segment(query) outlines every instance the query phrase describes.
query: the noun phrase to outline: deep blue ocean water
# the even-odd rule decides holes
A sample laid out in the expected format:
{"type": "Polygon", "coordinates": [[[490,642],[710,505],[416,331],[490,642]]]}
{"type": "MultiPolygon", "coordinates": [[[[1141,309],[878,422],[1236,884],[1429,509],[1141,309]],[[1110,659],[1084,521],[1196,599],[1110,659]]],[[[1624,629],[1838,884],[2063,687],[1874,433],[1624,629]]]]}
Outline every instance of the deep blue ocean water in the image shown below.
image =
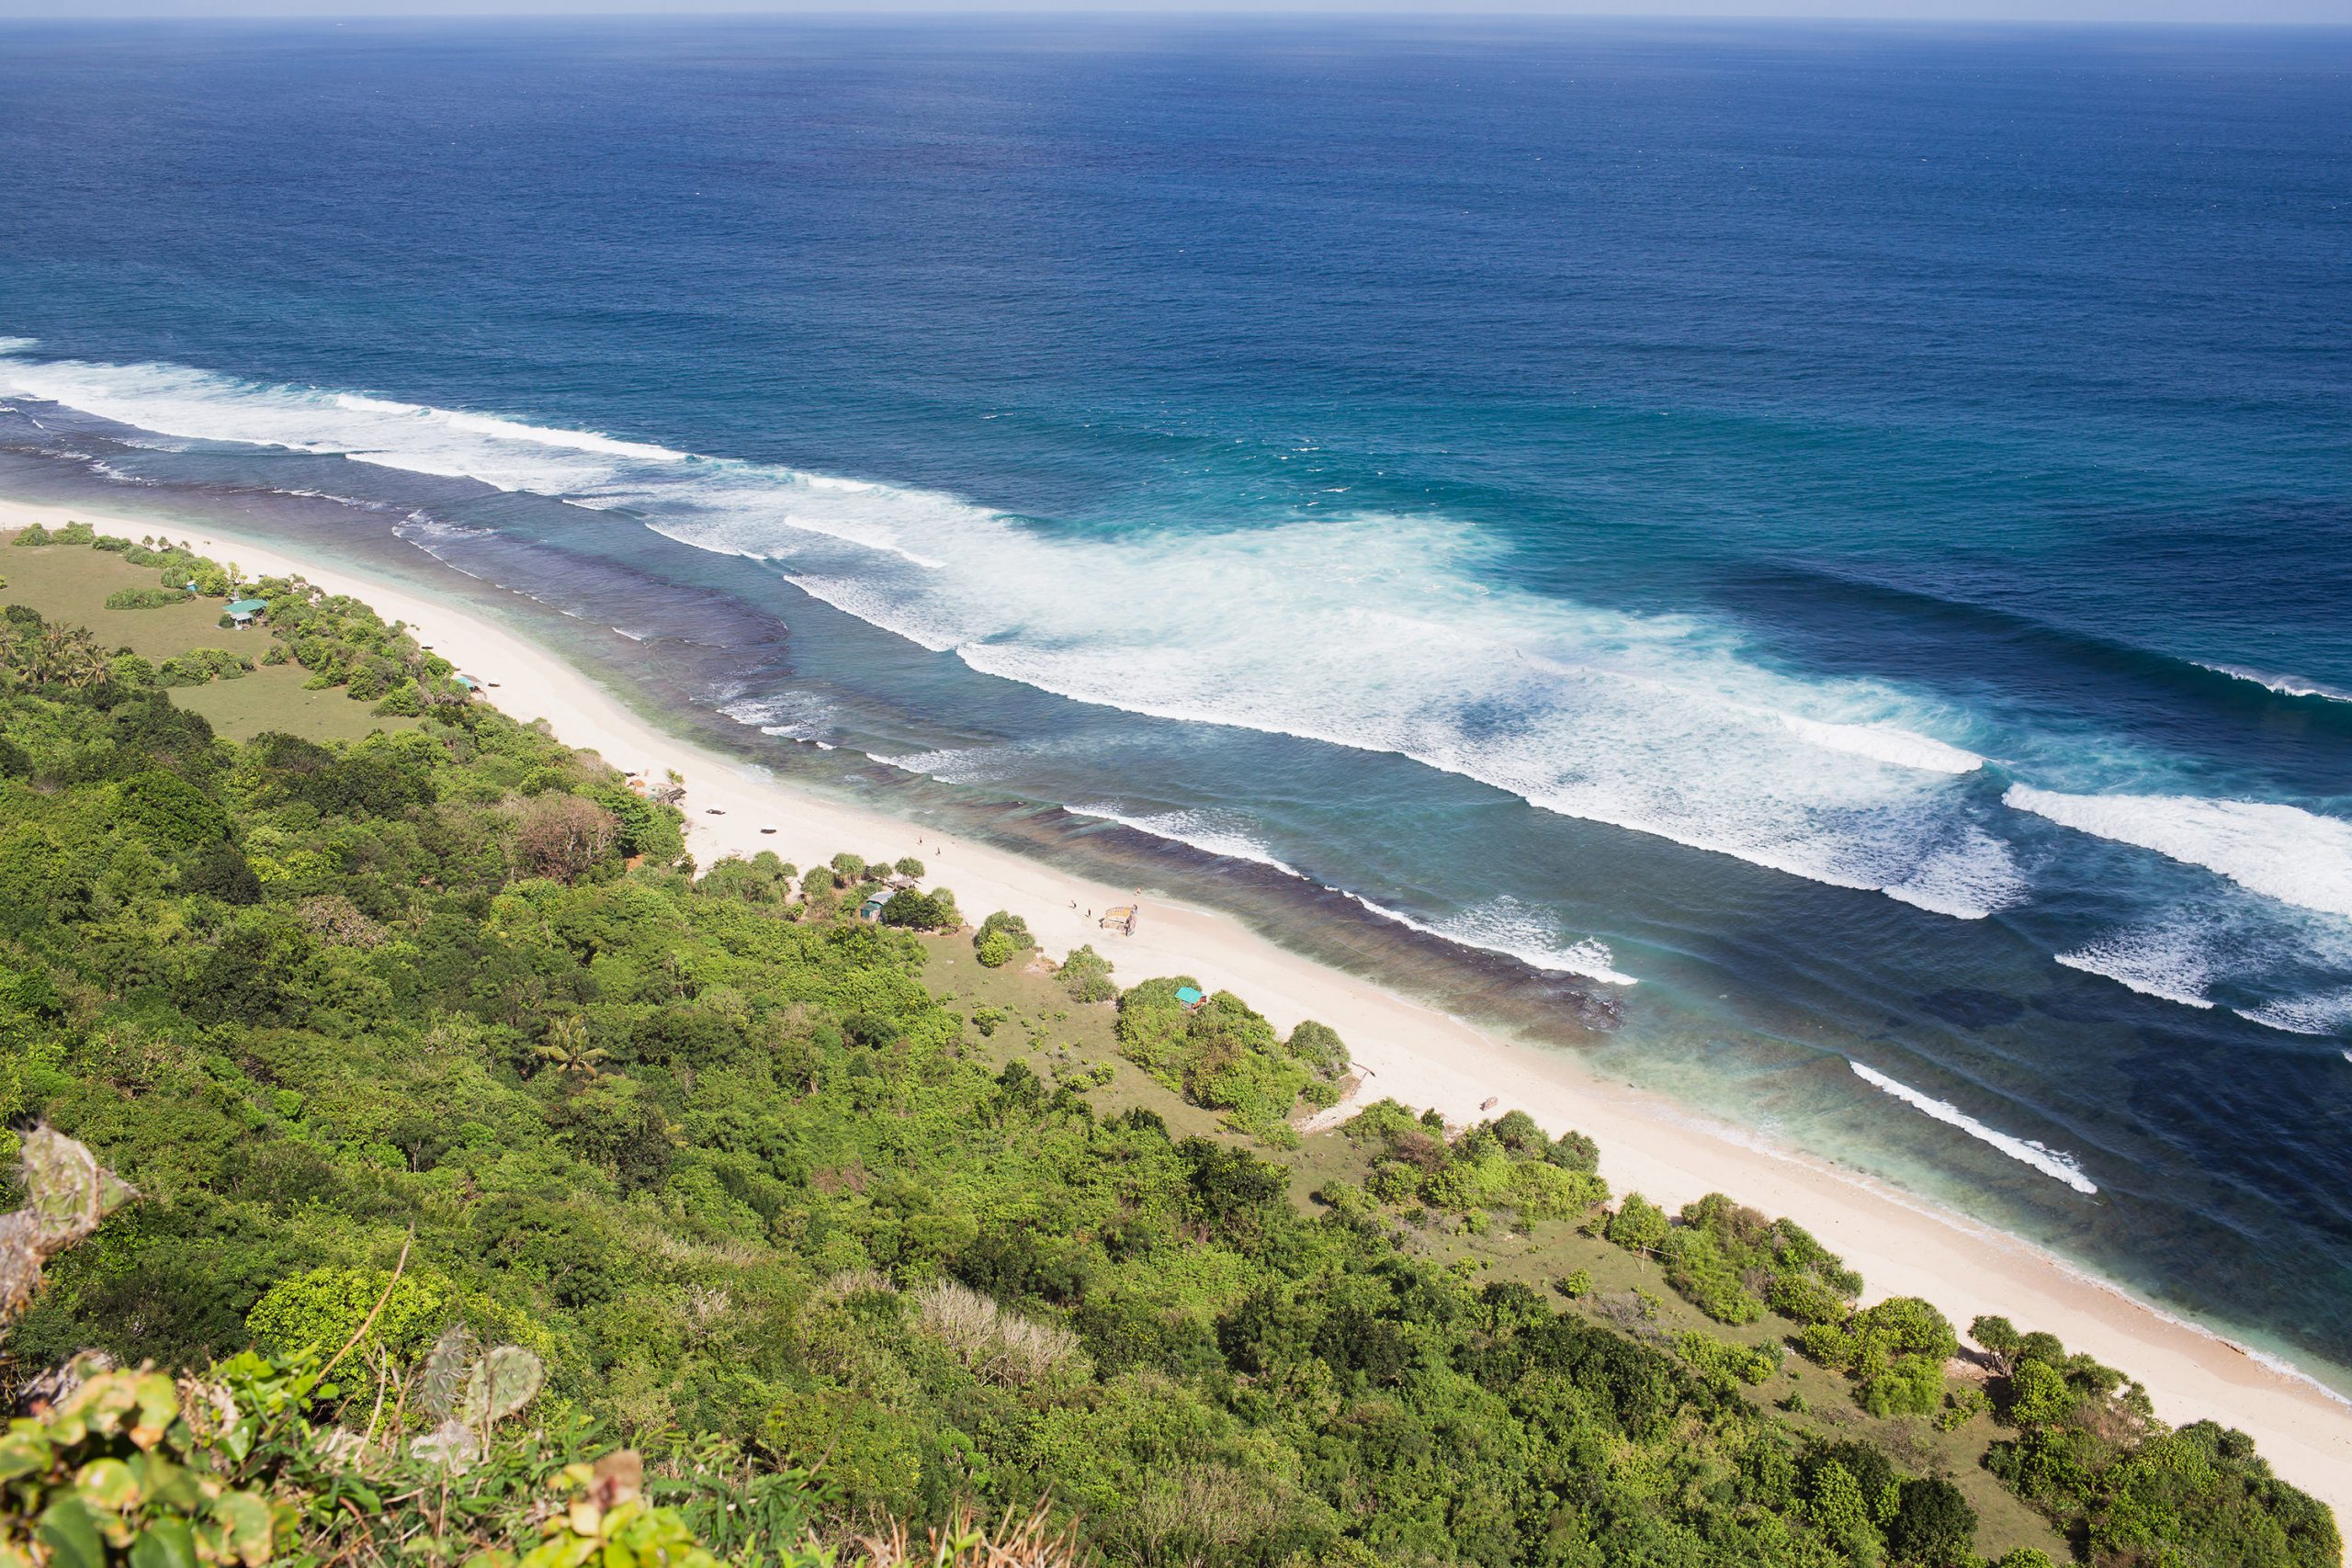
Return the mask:
{"type": "Polygon", "coordinates": [[[574,652],[677,721],[714,726],[766,764],[1233,908],[1272,933],[2035,1237],[2344,1383],[2352,1339],[2352,34],[1610,24],[695,23],[7,27],[0,42],[0,491],[194,514],[343,548],[476,594],[519,590],[574,652]]]}

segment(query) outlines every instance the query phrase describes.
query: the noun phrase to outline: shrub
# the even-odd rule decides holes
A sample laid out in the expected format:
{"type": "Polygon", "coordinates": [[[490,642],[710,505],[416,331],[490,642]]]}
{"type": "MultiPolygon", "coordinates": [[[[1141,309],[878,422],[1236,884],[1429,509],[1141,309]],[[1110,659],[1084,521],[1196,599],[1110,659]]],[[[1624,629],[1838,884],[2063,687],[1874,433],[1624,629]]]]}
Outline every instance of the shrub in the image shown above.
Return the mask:
{"type": "Polygon", "coordinates": [[[1988,1407],[1989,1402],[1983,1391],[1972,1388],[1953,1390],[1945,1396],[1945,1408],[1936,1416],[1934,1424],[1939,1431],[1951,1432],[1956,1430],[1988,1407]]]}
{"type": "MultiPolygon", "coordinates": [[[[899,889],[886,901],[879,912],[880,923],[894,927],[925,931],[937,930],[947,923],[948,916],[935,898],[910,889],[899,889]]],[[[988,962],[984,954],[981,962],[988,962]]]]}
{"type": "Polygon", "coordinates": [[[991,934],[1001,932],[1013,945],[1016,951],[1023,951],[1035,945],[1023,919],[1001,909],[989,915],[975,933],[974,942],[975,947],[991,934]]]}
{"type": "Polygon", "coordinates": [[[1024,951],[1007,931],[983,931],[975,937],[978,961],[984,966],[993,968],[1001,966],[1024,951]]]}
{"type": "Polygon", "coordinates": [[[1588,1135],[1577,1131],[1571,1130],[1561,1134],[1544,1156],[1550,1162],[1570,1169],[1589,1173],[1597,1172],[1600,1154],[1597,1143],[1588,1135]]]}
{"type": "Polygon", "coordinates": [[[187,592],[157,588],[124,588],[109,593],[105,600],[105,607],[113,610],[132,610],[158,608],[188,602],[187,592]]]}
{"type": "Polygon", "coordinates": [[[35,522],[18,532],[11,542],[14,546],[21,547],[41,547],[49,546],[53,542],[51,534],[41,525],[35,522]]]}
{"type": "Polygon", "coordinates": [[[1980,1315],[1973,1320],[1969,1327],[1970,1338],[2003,1360],[2004,1364],[2018,1352],[2021,1342],[2019,1333],[2007,1317],[1995,1315],[1980,1315]]]}
{"type": "Polygon", "coordinates": [[[1945,1392],[1940,1362],[1919,1355],[1897,1359],[1887,1370],[1865,1380],[1858,1394],[1858,1402],[1871,1415],[1882,1417],[1899,1416],[1929,1416],[1936,1412],[1945,1392]]]}
{"type": "Polygon", "coordinates": [[[1608,1222],[1604,1234],[1609,1241],[1630,1251],[1648,1252],[1656,1249],[1664,1242],[1668,1231],[1668,1218],[1663,1210],[1635,1191],[1628,1194],[1608,1222]]]}
{"type": "Polygon", "coordinates": [[[1682,1358],[1712,1378],[1754,1385],[1762,1383],[1781,1371],[1780,1359],[1769,1350],[1724,1343],[1695,1332],[1685,1332],[1675,1344],[1682,1358]]]}
{"type": "Polygon", "coordinates": [[[1294,1029],[1285,1044],[1289,1054],[1326,1079],[1337,1078],[1347,1073],[1351,1065],[1350,1054],[1338,1032],[1329,1026],[1314,1020],[1303,1021],[1294,1029]]]}
{"type": "Polygon", "coordinates": [[[922,1328],[945,1346],[970,1371],[984,1381],[1009,1385],[1032,1385],[1082,1368],[1083,1357],[1078,1337],[1068,1329],[1004,1310],[991,1298],[957,1282],[941,1279],[922,1287],[913,1297],[922,1328]]]}
{"type": "Polygon", "coordinates": [[[1850,1309],[1850,1303],[1826,1282],[1807,1275],[1782,1273],[1773,1277],[1766,1301],[1770,1309],[1801,1324],[1834,1323],[1842,1319],[1850,1309]]]}
{"type": "Polygon", "coordinates": [[[278,1280],[247,1314],[244,1326],[264,1353],[284,1359],[309,1349],[323,1358],[334,1354],[355,1337],[373,1311],[375,1316],[357,1349],[364,1356],[381,1348],[406,1361],[423,1353],[441,1329],[449,1302],[447,1284],[410,1271],[394,1280],[389,1270],[322,1268],[278,1280]]]}
{"type": "Polygon", "coordinates": [[[370,712],[379,716],[417,716],[423,712],[423,703],[413,680],[404,680],[392,687],[386,696],[370,712]]]}
{"type": "Polygon", "coordinates": [[[510,863],[520,875],[572,881],[617,845],[619,820],[594,802],[574,795],[537,795],[512,808],[507,844],[510,863]]]}
{"type": "Polygon", "coordinates": [[[1942,1365],[1957,1349],[1957,1336],[1934,1305],[1917,1298],[1895,1297],[1853,1314],[1841,1323],[1814,1323],[1799,1336],[1799,1348],[1812,1360],[1847,1373],[1858,1382],[1857,1402],[1876,1415],[1932,1415],[1943,1400],[1942,1365]]]}
{"type": "Polygon", "coordinates": [[[217,678],[236,679],[254,668],[252,660],[225,649],[198,648],[165,660],[157,669],[155,679],[158,685],[169,688],[206,684],[217,678]]]}
{"type": "Polygon", "coordinates": [[[1114,965],[1089,944],[1080,946],[1069,953],[1058,971],[1058,977],[1065,991],[1074,1001],[1090,1004],[1114,1000],[1118,994],[1116,986],[1110,978],[1114,965]]]}
{"type": "Polygon", "coordinates": [[[913,856],[905,856],[896,862],[894,869],[899,874],[914,878],[922,878],[925,874],[924,863],[913,856]]]}
{"type": "Polygon", "coordinates": [[[1668,1231],[1658,1251],[1666,1265],[1668,1283],[1708,1316],[1719,1322],[1736,1325],[1754,1321],[1765,1314],[1765,1303],[1746,1286],[1739,1269],[1709,1231],[1686,1226],[1668,1231]]]}

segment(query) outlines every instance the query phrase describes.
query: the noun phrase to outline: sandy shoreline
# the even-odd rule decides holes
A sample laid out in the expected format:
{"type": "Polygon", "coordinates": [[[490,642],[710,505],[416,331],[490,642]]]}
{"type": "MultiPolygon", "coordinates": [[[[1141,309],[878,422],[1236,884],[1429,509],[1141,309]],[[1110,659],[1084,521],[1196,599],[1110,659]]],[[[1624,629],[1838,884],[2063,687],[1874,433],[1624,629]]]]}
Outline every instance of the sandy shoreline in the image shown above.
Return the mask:
{"type": "MultiPolygon", "coordinates": [[[[2352,1529],[2352,1407],[2225,1340],[2152,1309],[2039,1249],[1815,1158],[1766,1145],[1639,1091],[1594,1080],[1568,1057],[1523,1046],[1277,947],[1231,918],[1147,897],[1136,936],[1102,932],[1087,916],[1136,896],[931,828],[804,792],[658,729],[568,662],[467,606],[195,524],[171,522],[172,535],[254,575],[300,573],[322,587],[360,596],[492,689],[483,694],[517,719],[546,718],[560,738],[626,769],[684,776],[689,850],[700,863],[768,849],[802,866],[845,849],[870,858],[917,855],[971,918],[1001,908],[1022,914],[1052,954],[1090,941],[1114,963],[1121,982],[1181,972],[1238,993],[1283,1029],[1309,1016],[1334,1026],[1369,1075],[1364,1089],[1470,1122],[1488,1098],[1526,1110],[1554,1133],[1574,1125],[1599,1140],[1613,1190],[1637,1190],[1672,1207],[1713,1190],[1803,1223],[1866,1278],[1870,1298],[1905,1293],[1930,1299],[1960,1325],[1988,1311],[2052,1333],[2144,1382],[2161,1416],[2177,1423],[2207,1416],[2252,1434],[2278,1474],[2330,1504],[2352,1529]]],[[[75,518],[135,537],[166,526],[161,520],[0,501],[0,530],[75,518]]]]}

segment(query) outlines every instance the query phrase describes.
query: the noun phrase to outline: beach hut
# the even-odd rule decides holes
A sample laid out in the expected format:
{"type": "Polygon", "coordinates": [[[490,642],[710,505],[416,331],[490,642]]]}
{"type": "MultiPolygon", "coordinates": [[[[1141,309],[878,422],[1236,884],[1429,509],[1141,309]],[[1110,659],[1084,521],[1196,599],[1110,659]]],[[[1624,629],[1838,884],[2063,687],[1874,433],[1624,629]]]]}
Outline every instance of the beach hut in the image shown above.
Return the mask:
{"type": "Polygon", "coordinates": [[[1196,1010],[1206,999],[1204,994],[1195,987],[1179,987],[1175,994],[1177,1001],[1188,1011],[1196,1010]]]}
{"type": "Polygon", "coordinates": [[[225,613],[237,629],[243,629],[250,626],[265,615],[267,606],[266,602],[258,599],[245,598],[231,602],[226,607],[225,613]]]}
{"type": "Polygon", "coordinates": [[[1102,929],[1119,931],[1123,934],[1133,936],[1136,928],[1137,914],[1137,906],[1115,906],[1106,910],[1099,923],[1102,929]]]}
{"type": "Polygon", "coordinates": [[[890,895],[888,891],[876,891],[865,898],[857,910],[857,919],[867,923],[878,923],[883,908],[888,902],[890,895]]]}

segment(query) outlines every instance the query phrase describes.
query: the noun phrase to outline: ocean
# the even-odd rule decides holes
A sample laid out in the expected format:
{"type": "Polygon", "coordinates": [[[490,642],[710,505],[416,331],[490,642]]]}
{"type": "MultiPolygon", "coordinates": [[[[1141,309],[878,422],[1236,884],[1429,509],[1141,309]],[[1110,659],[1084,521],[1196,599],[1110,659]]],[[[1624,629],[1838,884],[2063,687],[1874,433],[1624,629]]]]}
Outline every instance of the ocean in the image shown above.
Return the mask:
{"type": "Polygon", "coordinates": [[[643,708],[784,775],[1236,914],[1278,940],[2014,1231],[2352,1392],[2352,33],[1566,22],[925,20],[5,26],[0,41],[0,493],[190,516],[338,553],[487,604],[593,668],[643,708]]]}

